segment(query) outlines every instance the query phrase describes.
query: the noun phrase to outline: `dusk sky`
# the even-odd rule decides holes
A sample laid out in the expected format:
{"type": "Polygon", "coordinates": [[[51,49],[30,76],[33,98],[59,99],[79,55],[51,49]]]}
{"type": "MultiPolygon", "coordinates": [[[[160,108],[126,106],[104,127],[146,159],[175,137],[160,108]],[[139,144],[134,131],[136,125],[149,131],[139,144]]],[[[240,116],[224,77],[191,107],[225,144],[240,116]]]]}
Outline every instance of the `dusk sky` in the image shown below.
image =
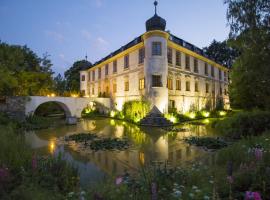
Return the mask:
{"type": "MultiPolygon", "coordinates": [[[[53,64],[53,69],[56,73],[62,73],[70,67],[75,60],[84,59],[87,52],[89,62],[94,63],[111,52],[119,48],[145,32],[145,21],[154,15],[154,11],[153,0],[44,0],[0,0],[0,40],[9,44],[13,44],[26,45],[40,56],[47,52],[49,54],[53,64]]],[[[226,16],[226,7],[221,0],[159,0],[158,10],[158,14],[167,21],[167,30],[179,37],[199,47],[208,46],[213,39],[222,41],[228,37],[229,28],[227,27],[226,16]]]]}

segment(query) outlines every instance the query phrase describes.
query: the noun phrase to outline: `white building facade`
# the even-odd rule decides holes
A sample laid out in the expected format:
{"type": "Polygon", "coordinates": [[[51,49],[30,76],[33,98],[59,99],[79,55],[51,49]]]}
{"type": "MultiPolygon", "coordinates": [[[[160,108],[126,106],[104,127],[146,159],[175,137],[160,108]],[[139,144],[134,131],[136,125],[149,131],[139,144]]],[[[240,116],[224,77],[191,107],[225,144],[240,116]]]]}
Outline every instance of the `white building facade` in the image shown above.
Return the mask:
{"type": "Polygon", "coordinates": [[[205,109],[212,109],[216,107],[218,101],[222,101],[226,108],[229,108],[228,85],[228,76],[229,70],[206,56],[201,49],[165,31],[166,21],[156,14],[146,22],[146,32],[132,41],[96,63],[88,69],[80,72],[80,89],[85,96],[94,97],[110,97],[116,110],[121,110],[123,105],[126,101],[146,99],[154,106],[155,105],[162,113],[166,113],[171,109],[177,110],[178,112],[183,113],[190,111],[205,109]]]}

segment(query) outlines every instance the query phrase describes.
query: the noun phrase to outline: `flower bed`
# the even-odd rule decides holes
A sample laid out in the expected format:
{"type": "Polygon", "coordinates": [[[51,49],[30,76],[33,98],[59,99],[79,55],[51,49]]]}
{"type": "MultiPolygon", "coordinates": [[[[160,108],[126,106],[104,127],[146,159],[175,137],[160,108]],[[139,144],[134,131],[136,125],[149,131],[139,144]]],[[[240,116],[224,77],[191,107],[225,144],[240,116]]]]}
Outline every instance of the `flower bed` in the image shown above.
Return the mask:
{"type": "Polygon", "coordinates": [[[183,140],[189,144],[194,145],[208,149],[218,149],[223,148],[227,146],[227,143],[223,140],[219,138],[203,137],[188,137],[190,138],[186,138],[183,140]]]}

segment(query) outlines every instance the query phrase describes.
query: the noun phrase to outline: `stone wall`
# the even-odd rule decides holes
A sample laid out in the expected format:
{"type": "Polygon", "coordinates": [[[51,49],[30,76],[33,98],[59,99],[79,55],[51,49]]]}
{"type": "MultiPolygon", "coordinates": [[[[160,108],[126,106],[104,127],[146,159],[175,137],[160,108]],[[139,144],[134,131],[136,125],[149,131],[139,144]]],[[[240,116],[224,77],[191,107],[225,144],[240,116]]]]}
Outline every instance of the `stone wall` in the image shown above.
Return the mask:
{"type": "Polygon", "coordinates": [[[25,104],[28,100],[28,97],[17,97],[13,96],[15,97],[2,97],[0,103],[0,111],[1,113],[5,113],[10,117],[14,119],[22,121],[25,120],[25,104]]]}

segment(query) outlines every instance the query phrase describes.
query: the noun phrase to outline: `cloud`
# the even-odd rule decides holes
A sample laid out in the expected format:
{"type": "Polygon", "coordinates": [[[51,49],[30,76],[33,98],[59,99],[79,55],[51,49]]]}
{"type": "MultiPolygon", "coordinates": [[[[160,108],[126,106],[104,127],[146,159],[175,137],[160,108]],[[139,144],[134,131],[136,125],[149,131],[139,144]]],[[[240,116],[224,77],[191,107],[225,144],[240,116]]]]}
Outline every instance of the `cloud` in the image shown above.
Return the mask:
{"type": "Polygon", "coordinates": [[[95,43],[97,48],[101,50],[107,50],[109,44],[106,40],[99,36],[98,38],[97,36],[95,43]]]}
{"type": "Polygon", "coordinates": [[[57,26],[62,27],[71,27],[71,23],[68,21],[57,21],[56,24],[57,26]]]}
{"type": "Polygon", "coordinates": [[[52,31],[46,30],[48,31],[45,31],[46,36],[50,37],[59,42],[63,42],[65,40],[65,36],[64,38],[63,34],[53,31],[52,31]]]}
{"type": "Polygon", "coordinates": [[[87,40],[91,40],[92,38],[91,33],[89,31],[85,30],[81,30],[81,35],[87,40]]]}

